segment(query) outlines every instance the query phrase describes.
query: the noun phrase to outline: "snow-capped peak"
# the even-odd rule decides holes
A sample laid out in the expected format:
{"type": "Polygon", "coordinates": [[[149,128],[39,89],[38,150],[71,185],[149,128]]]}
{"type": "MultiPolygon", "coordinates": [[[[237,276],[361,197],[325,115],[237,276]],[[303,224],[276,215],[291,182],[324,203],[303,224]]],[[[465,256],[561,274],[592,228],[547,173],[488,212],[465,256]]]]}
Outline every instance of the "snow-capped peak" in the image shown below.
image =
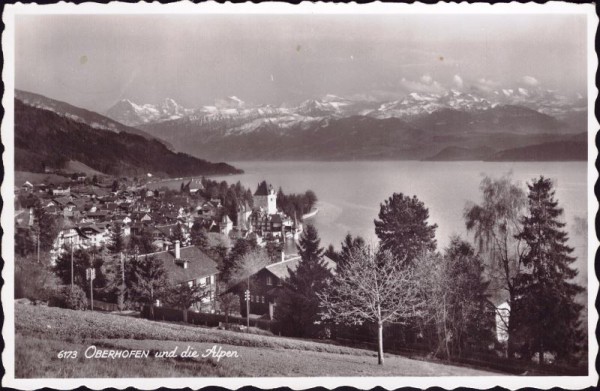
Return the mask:
{"type": "Polygon", "coordinates": [[[167,98],[160,104],[137,104],[128,99],[123,99],[119,101],[106,112],[107,116],[117,121],[129,126],[135,126],[146,123],[164,121],[164,120],[175,119],[191,114],[193,110],[187,109],[180,105],[173,98],[167,98]]]}

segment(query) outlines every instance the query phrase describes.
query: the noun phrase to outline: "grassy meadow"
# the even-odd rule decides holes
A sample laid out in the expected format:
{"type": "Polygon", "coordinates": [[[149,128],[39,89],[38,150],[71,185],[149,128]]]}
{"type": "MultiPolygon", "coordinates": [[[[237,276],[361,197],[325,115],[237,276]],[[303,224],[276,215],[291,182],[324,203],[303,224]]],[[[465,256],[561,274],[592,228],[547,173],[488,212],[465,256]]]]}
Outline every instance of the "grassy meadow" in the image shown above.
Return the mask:
{"type": "Polygon", "coordinates": [[[411,359],[387,354],[385,366],[378,366],[375,352],[318,342],[272,336],[249,334],[172,323],[158,322],[98,312],[76,311],[17,303],[15,309],[16,348],[15,357],[16,378],[140,377],[273,376],[430,376],[453,375],[469,376],[498,375],[492,372],[411,359]],[[114,359],[84,358],[84,352],[91,344],[100,349],[131,349],[150,350],[150,357],[143,359],[126,358],[114,359]],[[155,352],[170,351],[176,348],[178,353],[189,347],[201,353],[216,346],[224,350],[237,352],[238,357],[157,358],[153,356],[155,352]],[[75,349],[78,353],[77,358],[58,358],[58,352],[75,349]]]}

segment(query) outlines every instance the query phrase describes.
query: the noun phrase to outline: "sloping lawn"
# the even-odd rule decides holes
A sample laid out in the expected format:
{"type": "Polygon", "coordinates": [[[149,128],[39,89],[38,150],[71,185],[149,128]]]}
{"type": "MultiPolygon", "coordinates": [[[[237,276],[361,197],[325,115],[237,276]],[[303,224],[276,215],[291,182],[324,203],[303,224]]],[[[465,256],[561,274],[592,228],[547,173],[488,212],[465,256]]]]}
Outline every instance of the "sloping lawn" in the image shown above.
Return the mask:
{"type": "Polygon", "coordinates": [[[378,366],[374,352],[323,343],[286,338],[248,334],[183,325],[158,322],[101,313],[82,312],[22,304],[16,304],[15,310],[16,324],[16,377],[132,377],[269,376],[425,376],[456,375],[469,376],[498,375],[491,372],[416,360],[387,354],[385,366],[378,366]],[[98,349],[122,350],[126,349],[147,350],[151,352],[149,358],[139,359],[85,358],[84,353],[92,344],[98,349]],[[237,352],[237,357],[201,357],[208,349],[214,348],[237,352]],[[58,359],[58,353],[62,350],[75,350],[79,353],[77,359],[58,359]],[[177,358],[154,358],[154,352],[171,351],[177,348],[177,358]],[[195,358],[183,358],[178,355],[189,346],[201,355],[195,358]]]}

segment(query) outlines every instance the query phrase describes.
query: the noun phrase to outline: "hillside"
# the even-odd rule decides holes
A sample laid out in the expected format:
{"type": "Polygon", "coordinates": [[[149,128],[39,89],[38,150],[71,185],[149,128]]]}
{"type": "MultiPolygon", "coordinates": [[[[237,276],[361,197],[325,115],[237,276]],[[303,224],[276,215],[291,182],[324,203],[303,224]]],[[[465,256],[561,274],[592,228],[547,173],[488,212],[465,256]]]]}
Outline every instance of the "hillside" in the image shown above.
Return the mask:
{"type": "Polygon", "coordinates": [[[15,90],[15,98],[26,105],[41,109],[49,110],[61,116],[68,118],[77,122],[83,123],[93,128],[102,129],[118,133],[127,133],[139,135],[147,139],[155,139],[157,138],[142,130],[133,127],[127,126],[108,117],[102,115],[95,112],[74,106],[68,103],[49,98],[42,95],[20,90],[15,90]]]}
{"type": "Polygon", "coordinates": [[[587,143],[579,141],[564,141],[560,142],[551,142],[511,149],[501,151],[487,158],[488,161],[583,161],[587,160],[587,143]]]}
{"type": "Polygon", "coordinates": [[[495,152],[494,150],[488,147],[475,148],[471,148],[457,147],[451,146],[453,147],[447,147],[435,155],[424,160],[433,161],[467,161],[474,160],[476,161],[485,159],[495,152]]]}
{"type": "Polygon", "coordinates": [[[85,311],[77,311],[15,303],[15,359],[16,377],[22,378],[63,377],[136,377],[279,376],[426,376],[454,375],[473,376],[498,375],[492,372],[425,361],[415,360],[387,353],[385,366],[378,366],[375,352],[319,342],[262,335],[257,335],[185,325],[153,321],[110,314],[85,311]],[[146,350],[151,353],[148,358],[131,360],[119,359],[85,359],[84,353],[92,344],[98,349],[122,350],[127,349],[146,350]],[[188,347],[202,354],[214,347],[237,352],[238,357],[223,358],[219,360],[211,357],[185,358],[154,358],[154,352],[177,350],[178,355],[188,347]],[[77,359],[57,359],[57,354],[64,350],[78,351],[77,359]]]}
{"type": "Polygon", "coordinates": [[[174,153],[158,140],[146,138],[140,135],[123,132],[118,133],[101,128],[91,127],[85,123],[62,116],[53,111],[27,105],[17,99],[15,103],[15,170],[35,172],[42,172],[44,166],[62,168],[70,160],[79,162],[93,169],[109,175],[144,175],[151,172],[154,176],[183,176],[239,173],[240,171],[225,163],[213,163],[182,153],[174,153]]]}
{"type": "Polygon", "coordinates": [[[276,122],[266,122],[254,128],[244,128],[242,119],[206,123],[191,120],[187,118],[143,126],[144,130],[159,137],[163,137],[177,148],[188,153],[208,159],[222,158],[229,160],[421,160],[437,156],[435,160],[460,160],[461,154],[457,152],[463,149],[466,160],[478,160],[488,155],[479,152],[516,148],[548,142],[556,142],[570,139],[573,135],[562,127],[561,123],[549,116],[526,109],[490,109],[490,113],[477,115],[449,110],[409,120],[392,117],[386,118],[358,115],[341,118],[330,118],[316,119],[283,125],[276,122]],[[442,153],[447,147],[451,150],[442,153]]]}

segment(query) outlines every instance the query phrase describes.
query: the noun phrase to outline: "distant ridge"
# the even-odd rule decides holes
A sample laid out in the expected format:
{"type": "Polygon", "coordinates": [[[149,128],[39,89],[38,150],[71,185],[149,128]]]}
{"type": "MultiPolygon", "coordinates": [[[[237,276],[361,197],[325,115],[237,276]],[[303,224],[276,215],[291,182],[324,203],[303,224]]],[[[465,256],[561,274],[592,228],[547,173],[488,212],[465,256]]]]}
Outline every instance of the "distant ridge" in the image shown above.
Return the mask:
{"type": "Polygon", "coordinates": [[[579,141],[563,141],[561,142],[551,142],[510,149],[498,152],[485,160],[492,161],[587,161],[587,143],[579,141]]]}
{"type": "Polygon", "coordinates": [[[156,137],[142,130],[133,127],[127,126],[110,118],[93,111],[87,110],[68,103],[50,98],[43,95],[17,89],[15,92],[15,98],[27,105],[34,107],[51,111],[59,115],[78,122],[84,123],[93,128],[102,129],[114,132],[121,133],[121,132],[139,135],[147,139],[156,139],[156,137]]]}
{"type": "Polygon", "coordinates": [[[154,139],[148,139],[140,135],[123,131],[117,132],[98,127],[92,127],[85,122],[62,115],[51,109],[40,108],[24,103],[19,99],[15,99],[15,171],[43,172],[45,167],[63,168],[71,161],[76,161],[100,172],[111,175],[125,175],[138,176],[150,173],[159,177],[214,175],[241,173],[241,171],[225,163],[213,163],[184,154],[171,151],[162,143],[154,139]]]}

